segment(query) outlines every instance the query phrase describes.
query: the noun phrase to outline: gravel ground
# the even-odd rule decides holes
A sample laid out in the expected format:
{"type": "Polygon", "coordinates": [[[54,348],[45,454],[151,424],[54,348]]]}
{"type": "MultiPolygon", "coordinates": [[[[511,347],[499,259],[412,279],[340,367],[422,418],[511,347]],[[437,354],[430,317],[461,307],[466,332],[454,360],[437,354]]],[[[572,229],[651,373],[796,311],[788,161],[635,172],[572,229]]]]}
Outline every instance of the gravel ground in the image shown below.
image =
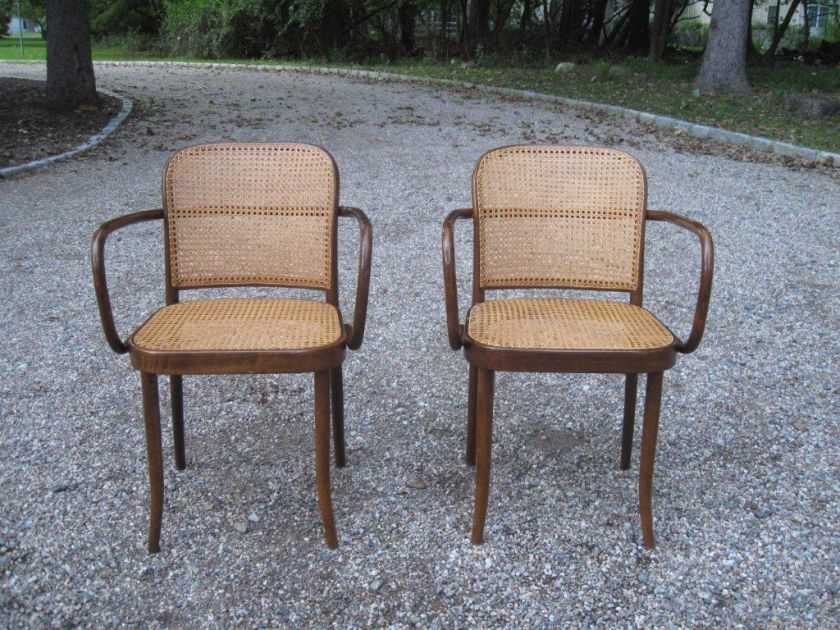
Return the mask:
{"type": "MultiPolygon", "coordinates": [[[[282,72],[218,69],[98,67],[98,83],[134,98],[138,111],[101,148],[83,157],[0,182],[0,240],[3,252],[0,459],[0,626],[316,627],[533,627],[838,627],[838,343],[840,303],[839,185],[828,173],[742,161],[726,151],[688,152],[675,139],[620,120],[455,91],[282,72]],[[159,171],[172,150],[191,143],[226,139],[303,141],[322,144],[334,154],[342,174],[341,202],[366,209],[374,225],[374,262],[366,342],[345,364],[348,467],[333,473],[334,504],[341,545],[334,553],[323,544],[314,483],[311,376],[185,378],[188,470],[178,474],[166,449],[166,496],[161,554],[146,554],[147,488],[139,379],[125,358],[110,353],[99,326],[88,262],[89,238],[102,220],[159,203],[159,171]],[[469,545],[474,472],[463,464],[467,363],[446,345],[439,244],[441,221],[448,210],[469,204],[470,171],[481,152],[500,144],[537,141],[611,144],[632,151],[648,169],[651,207],[675,210],[706,223],[717,240],[717,270],[706,340],[666,375],[655,482],[656,551],[642,548],[637,509],[637,446],[632,470],[618,471],[623,380],[615,376],[498,375],[494,465],[485,545],[469,545]]],[[[110,275],[120,327],[126,333],[163,302],[161,226],[143,226],[123,231],[110,247],[110,275]]],[[[667,226],[653,225],[647,236],[647,305],[678,331],[687,333],[698,267],[696,242],[667,226]]],[[[351,313],[356,239],[349,221],[340,232],[343,304],[351,313]]],[[[44,67],[0,64],[0,75],[43,77],[44,67]]],[[[469,252],[470,234],[461,226],[460,254],[469,252]]],[[[462,291],[467,291],[467,256],[462,256],[462,291]]]]}

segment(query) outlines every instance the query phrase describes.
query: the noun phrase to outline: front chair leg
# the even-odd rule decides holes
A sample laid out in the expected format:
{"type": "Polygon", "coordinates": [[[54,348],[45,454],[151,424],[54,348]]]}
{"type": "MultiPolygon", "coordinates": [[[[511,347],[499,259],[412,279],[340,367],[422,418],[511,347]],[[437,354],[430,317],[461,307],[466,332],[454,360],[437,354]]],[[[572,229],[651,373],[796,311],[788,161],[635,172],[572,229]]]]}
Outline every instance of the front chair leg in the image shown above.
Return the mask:
{"type": "Polygon", "coordinates": [[[647,374],[640,463],[639,495],[641,523],[644,546],[650,549],[654,547],[654,540],[652,514],[652,482],[657,435],[661,403],[663,372],[647,374]]]}
{"type": "Polygon", "coordinates": [[[466,444],[466,451],[465,460],[467,465],[472,466],[476,466],[476,400],[477,378],[477,368],[470,364],[469,369],[468,392],[467,421],[466,444]]]}
{"type": "Polygon", "coordinates": [[[148,549],[150,553],[160,552],[160,540],[164,493],[160,418],[158,384],[158,379],[156,374],[141,372],[141,381],[148,466],[150,486],[150,519],[148,539],[148,549]]]}
{"type": "Polygon", "coordinates": [[[621,470],[627,470],[630,466],[635,420],[635,412],[637,392],[638,374],[626,374],[625,391],[624,414],[623,422],[620,467],[621,470]]]}
{"type": "Polygon", "coordinates": [[[327,544],[332,549],[337,548],[338,544],[331,501],[329,452],[330,448],[330,370],[315,372],[315,432],[316,476],[321,516],[327,544]]]}
{"type": "Polygon", "coordinates": [[[175,460],[176,469],[183,471],[186,467],[184,431],[183,392],[183,379],[181,375],[172,375],[170,378],[170,391],[172,418],[172,424],[175,460]]]}
{"type": "Polygon", "coordinates": [[[489,370],[477,369],[476,415],[476,487],[473,526],[471,540],[473,544],[482,544],[489,496],[489,490],[492,432],[492,422],[494,387],[494,372],[489,370]]]}
{"type": "Polygon", "coordinates": [[[344,402],[343,383],[342,366],[340,365],[330,370],[331,392],[331,410],[332,416],[333,438],[335,453],[335,462],[337,467],[344,467],[346,462],[345,453],[344,422],[344,402]]]}

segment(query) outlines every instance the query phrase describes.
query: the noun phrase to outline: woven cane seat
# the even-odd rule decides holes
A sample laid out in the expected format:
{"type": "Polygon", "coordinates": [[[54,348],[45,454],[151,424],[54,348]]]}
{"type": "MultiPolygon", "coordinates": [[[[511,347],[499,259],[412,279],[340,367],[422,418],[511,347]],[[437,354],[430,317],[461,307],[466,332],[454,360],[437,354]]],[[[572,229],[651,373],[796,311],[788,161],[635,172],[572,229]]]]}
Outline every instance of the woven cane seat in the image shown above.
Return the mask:
{"type": "Polygon", "coordinates": [[[337,342],[342,333],[338,311],[331,304],[310,300],[288,299],[215,299],[190,301],[167,306],[156,312],[134,335],[133,342],[136,347],[153,351],[257,351],[317,348],[337,342]]]}
{"type": "Polygon", "coordinates": [[[467,333],[476,342],[489,346],[524,349],[579,350],[642,350],[666,347],[674,343],[674,338],[667,328],[645,309],[626,303],[596,300],[569,299],[527,298],[484,301],[474,305],[469,314],[467,333]]]}

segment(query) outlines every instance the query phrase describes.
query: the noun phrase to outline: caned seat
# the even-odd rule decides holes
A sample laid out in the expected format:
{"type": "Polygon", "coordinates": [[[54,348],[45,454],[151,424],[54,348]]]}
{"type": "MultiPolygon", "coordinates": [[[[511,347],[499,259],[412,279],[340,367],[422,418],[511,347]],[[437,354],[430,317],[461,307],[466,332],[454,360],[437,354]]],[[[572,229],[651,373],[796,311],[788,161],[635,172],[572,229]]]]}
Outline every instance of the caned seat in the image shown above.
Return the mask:
{"type": "Polygon", "coordinates": [[[331,502],[329,460],[331,419],[337,467],[345,465],[342,365],[346,349],[358,349],[363,340],[370,274],[371,224],[361,210],[338,206],[338,170],[332,157],[320,147],[294,143],[225,143],[200,145],[180,150],[169,160],[162,174],[163,208],[121,216],[102,225],[93,239],[92,263],[98,306],[107,341],[116,353],[129,353],[132,366],[141,372],[151,503],[148,551],[159,552],[164,492],[158,385],[158,375],[169,375],[175,464],[180,471],[186,467],[182,381],[183,375],[315,372],[315,475],[326,542],[333,549],[338,543],[331,502]],[[123,342],[116,331],[105,274],[105,242],[110,233],[135,222],[164,219],[166,303],[123,342]],[[344,324],[338,305],[337,224],[339,217],[354,217],[360,228],[359,268],[352,324],[344,324]],[[212,288],[256,286],[315,290],[323,294],[323,300],[276,297],[180,300],[182,292],[212,288]]]}
{"type": "Polygon", "coordinates": [[[639,483],[640,512],[644,545],[653,547],[651,488],[663,372],[674,365],[678,353],[692,353],[703,336],[712,280],[713,242],[707,230],[700,224],[670,213],[647,209],[646,176],[640,163],[625,152],[599,147],[514,145],[491,150],[479,159],[472,178],[473,208],[452,211],[444,222],[442,243],[448,335],[452,349],[463,349],[469,365],[466,462],[477,467],[472,542],[482,543],[488,503],[495,371],[550,372],[597,372],[626,374],[620,468],[629,468],[633,440],[638,373],[647,374],[639,483]],[[697,234],[701,244],[701,278],[690,336],[684,343],[642,306],[645,223],[649,220],[667,221],[697,234]],[[472,219],[474,243],[472,305],[462,326],[458,305],[454,242],[455,224],[458,219],[472,219]],[[512,289],[609,291],[629,294],[629,301],[541,297],[487,299],[487,292],[512,289]]]}
{"type": "Polygon", "coordinates": [[[645,309],[634,305],[610,301],[571,299],[517,298],[492,300],[476,304],[468,314],[467,337],[476,343],[505,348],[526,348],[550,350],[646,350],[667,347],[673,344],[674,336],[664,325],[645,309]]]}
{"type": "Polygon", "coordinates": [[[338,310],[331,304],[311,300],[289,299],[216,299],[212,300],[196,300],[167,306],[158,311],[137,330],[131,341],[138,351],[178,352],[286,350],[316,348],[334,344],[342,337],[342,328],[338,310]]]}

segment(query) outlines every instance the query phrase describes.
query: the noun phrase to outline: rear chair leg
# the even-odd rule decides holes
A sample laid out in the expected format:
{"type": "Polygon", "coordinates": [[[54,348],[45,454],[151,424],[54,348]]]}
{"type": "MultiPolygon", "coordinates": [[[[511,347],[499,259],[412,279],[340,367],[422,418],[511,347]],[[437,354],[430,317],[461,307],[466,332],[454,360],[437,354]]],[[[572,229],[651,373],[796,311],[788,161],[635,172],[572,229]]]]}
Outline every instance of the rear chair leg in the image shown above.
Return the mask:
{"type": "Polygon", "coordinates": [[[183,380],[181,375],[172,375],[170,378],[170,391],[172,418],[172,424],[175,460],[176,469],[183,471],[186,467],[184,431],[183,396],[183,380]]]}
{"type": "Polygon", "coordinates": [[[657,435],[661,403],[663,372],[647,374],[640,463],[639,495],[641,523],[644,546],[650,549],[654,547],[654,540],[652,514],[652,482],[657,435]]]}
{"type": "Polygon", "coordinates": [[[315,373],[315,442],[316,476],[321,516],[327,544],[332,549],[337,548],[338,544],[331,501],[330,480],[330,463],[329,459],[330,443],[330,370],[324,370],[315,373]]]}
{"type": "Polygon", "coordinates": [[[473,545],[482,543],[488,504],[490,472],[492,433],[492,422],[494,387],[494,371],[478,369],[477,379],[476,408],[476,488],[474,510],[473,528],[471,538],[473,545]]]}
{"type": "Polygon", "coordinates": [[[331,391],[331,410],[332,416],[333,438],[335,453],[335,462],[337,467],[344,467],[346,462],[345,453],[344,422],[344,402],[343,383],[342,366],[339,365],[330,371],[331,391]]]}
{"type": "Polygon", "coordinates": [[[623,426],[620,465],[620,470],[627,470],[630,466],[635,419],[635,411],[637,392],[638,374],[626,374],[623,426]]]}
{"type": "Polygon", "coordinates": [[[477,368],[470,364],[469,369],[468,394],[467,421],[466,444],[466,451],[465,460],[467,465],[472,466],[476,466],[476,400],[477,378],[477,368]]]}
{"type": "Polygon", "coordinates": [[[157,375],[149,373],[141,372],[141,379],[148,466],[150,486],[150,520],[148,538],[148,552],[155,553],[160,552],[160,540],[164,493],[160,417],[159,404],[158,381],[157,375]]]}

